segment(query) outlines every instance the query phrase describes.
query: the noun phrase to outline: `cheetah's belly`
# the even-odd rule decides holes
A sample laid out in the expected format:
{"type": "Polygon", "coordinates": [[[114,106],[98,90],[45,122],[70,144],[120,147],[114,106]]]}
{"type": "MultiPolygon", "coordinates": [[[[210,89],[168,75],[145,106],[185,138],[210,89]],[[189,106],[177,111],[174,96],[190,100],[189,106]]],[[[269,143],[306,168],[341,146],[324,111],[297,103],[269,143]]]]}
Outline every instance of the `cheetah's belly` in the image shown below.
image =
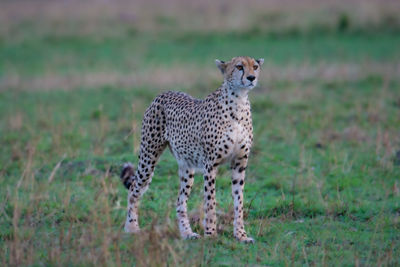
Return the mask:
{"type": "Polygon", "coordinates": [[[203,151],[201,148],[200,143],[197,142],[197,139],[193,138],[191,143],[183,145],[177,140],[170,142],[170,148],[172,153],[176,159],[180,167],[185,167],[189,168],[194,169],[198,172],[203,172],[204,158],[203,151]]]}

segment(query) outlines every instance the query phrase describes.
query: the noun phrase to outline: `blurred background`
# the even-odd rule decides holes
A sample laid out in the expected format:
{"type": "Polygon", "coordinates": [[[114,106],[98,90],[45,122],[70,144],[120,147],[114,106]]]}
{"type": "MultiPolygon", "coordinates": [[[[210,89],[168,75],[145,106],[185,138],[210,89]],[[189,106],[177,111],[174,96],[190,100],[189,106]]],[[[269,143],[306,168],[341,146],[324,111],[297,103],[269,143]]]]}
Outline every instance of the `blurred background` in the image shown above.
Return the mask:
{"type": "Polygon", "coordinates": [[[2,1],[0,13],[1,55],[0,89],[38,89],[43,90],[89,88],[108,86],[141,86],[171,88],[178,86],[183,88],[194,87],[198,84],[210,89],[220,77],[213,65],[214,58],[228,59],[238,55],[262,56],[266,58],[266,71],[262,78],[264,82],[273,79],[299,79],[310,78],[317,73],[332,79],[338,76],[350,77],[375,70],[392,74],[399,69],[378,64],[384,60],[394,62],[389,46],[394,46],[385,40],[388,32],[397,33],[400,27],[399,16],[400,3],[395,0],[352,0],[348,1],[278,0],[221,1],[147,0],[125,1],[121,0],[49,1],[43,0],[19,1],[2,1]],[[348,33],[346,38],[336,38],[337,33],[348,33]],[[374,47],[369,41],[380,42],[379,47],[374,47]],[[372,33],[385,33],[382,37],[370,35],[372,33]],[[350,33],[355,35],[354,40],[348,40],[350,33]],[[322,36],[315,41],[315,36],[322,36]]]}
{"type": "MultiPolygon", "coordinates": [[[[137,265],[141,266],[182,265],[329,265],[400,265],[400,183],[400,0],[223,0],[219,1],[169,0],[1,0],[0,5],[0,256],[3,265],[137,265]],[[220,168],[217,184],[217,195],[220,237],[217,241],[181,242],[178,237],[174,209],[178,186],[176,161],[168,151],[164,153],[156,170],[152,185],[142,201],[141,218],[144,234],[139,237],[123,236],[120,230],[125,217],[126,191],[119,182],[118,175],[122,162],[137,162],[142,114],[156,95],[167,90],[183,91],[201,99],[215,90],[222,83],[222,77],[214,63],[215,59],[227,60],[240,55],[265,59],[258,86],[250,92],[255,140],[247,171],[245,211],[248,231],[257,241],[250,249],[232,240],[232,210],[229,169],[220,168]]],[[[201,233],[202,178],[197,176],[189,206],[194,229],[201,233]]]]}

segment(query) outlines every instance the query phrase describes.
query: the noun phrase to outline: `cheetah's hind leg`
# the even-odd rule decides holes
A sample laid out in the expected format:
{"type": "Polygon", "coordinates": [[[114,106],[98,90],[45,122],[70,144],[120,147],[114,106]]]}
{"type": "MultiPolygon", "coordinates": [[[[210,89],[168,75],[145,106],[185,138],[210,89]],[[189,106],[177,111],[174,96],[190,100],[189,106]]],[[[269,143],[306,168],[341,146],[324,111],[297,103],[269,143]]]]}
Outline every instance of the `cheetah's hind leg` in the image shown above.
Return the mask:
{"type": "Polygon", "coordinates": [[[179,169],[180,185],[180,189],[177,201],[177,205],[176,209],[179,228],[182,239],[198,239],[200,236],[192,231],[189,220],[187,212],[187,201],[189,197],[192,187],[194,180],[194,170],[190,168],[184,166],[180,166],[179,169]]]}
{"type": "Polygon", "coordinates": [[[136,170],[134,170],[132,165],[128,164],[124,166],[122,173],[121,179],[125,186],[129,186],[128,203],[128,212],[125,224],[125,232],[135,232],[140,231],[138,217],[138,209],[140,198],[147,190],[151,182],[155,166],[160,156],[164,150],[167,144],[167,140],[165,138],[165,128],[166,120],[164,111],[159,98],[156,98],[147,109],[143,117],[142,126],[142,131],[138,165],[136,170]]]}
{"type": "MultiPolygon", "coordinates": [[[[139,225],[138,214],[139,201],[141,197],[146,191],[151,183],[152,177],[154,173],[154,168],[157,161],[166,146],[166,143],[156,142],[149,145],[147,142],[142,142],[138,165],[136,170],[134,171],[134,175],[131,175],[129,179],[122,179],[125,184],[129,186],[128,203],[128,212],[124,228],[126,232],[136,232],[140,231],[139,225]],[[156,144],[156,148],[154,150],[154,143],[156,144]]],[[[133,173],[133,165],[126,165],[125,173],[133,173]]]]}

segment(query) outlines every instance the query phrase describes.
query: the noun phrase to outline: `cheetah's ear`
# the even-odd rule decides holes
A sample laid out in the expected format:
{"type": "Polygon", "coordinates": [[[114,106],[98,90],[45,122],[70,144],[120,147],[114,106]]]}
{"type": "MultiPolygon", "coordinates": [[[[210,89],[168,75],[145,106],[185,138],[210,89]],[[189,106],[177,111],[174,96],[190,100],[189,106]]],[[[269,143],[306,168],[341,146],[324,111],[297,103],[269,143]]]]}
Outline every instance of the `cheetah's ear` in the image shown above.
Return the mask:
{"type": "Polygon", "coordinates": [[[262,58],[260,58],[256,60],[257,62],[260,66],[263,65],[264,61],[264,59],[262,58]]]}
{"type": "Polygon", "coordinates": [[[218,67],[222,74],[224,74],[226,69],[226,63],[223,61],[216,59],[215,62],[217,67],[218,67]]]}

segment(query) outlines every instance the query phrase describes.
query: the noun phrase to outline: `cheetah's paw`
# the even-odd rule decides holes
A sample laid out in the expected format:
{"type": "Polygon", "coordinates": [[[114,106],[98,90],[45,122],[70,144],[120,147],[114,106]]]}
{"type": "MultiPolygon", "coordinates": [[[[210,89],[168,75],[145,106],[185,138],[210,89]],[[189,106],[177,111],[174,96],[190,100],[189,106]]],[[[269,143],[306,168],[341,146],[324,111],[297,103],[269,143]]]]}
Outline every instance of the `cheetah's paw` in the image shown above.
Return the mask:
{"type": "Polygon", "coordinates": [[[245,237],[247,238],[243,238],[243,239],[239,241],[246,244],[253,244],[255,242],[253,238],[249,237],[245,237]]]}
{"type": "Polygon", "coordinates": [[[200,235],[196,233],[190,233],[185,235],[182,237],[186,240],[195,240],[200,238],[200,235]]]}
{"type": "Polygon", "coordinates": [[[252,244],[254,243],[254,239],[250,237],[240,237],[242,238],[238,238],[236,239],[242,243],[247,244],[252,244]]]}
{"type": "Polygon", "coordinates": [[[140,228],[138,226],[130,224],[125,224],[124,229],[125,232],[128,233],[138,233],[140,232],[140,228]]]}

